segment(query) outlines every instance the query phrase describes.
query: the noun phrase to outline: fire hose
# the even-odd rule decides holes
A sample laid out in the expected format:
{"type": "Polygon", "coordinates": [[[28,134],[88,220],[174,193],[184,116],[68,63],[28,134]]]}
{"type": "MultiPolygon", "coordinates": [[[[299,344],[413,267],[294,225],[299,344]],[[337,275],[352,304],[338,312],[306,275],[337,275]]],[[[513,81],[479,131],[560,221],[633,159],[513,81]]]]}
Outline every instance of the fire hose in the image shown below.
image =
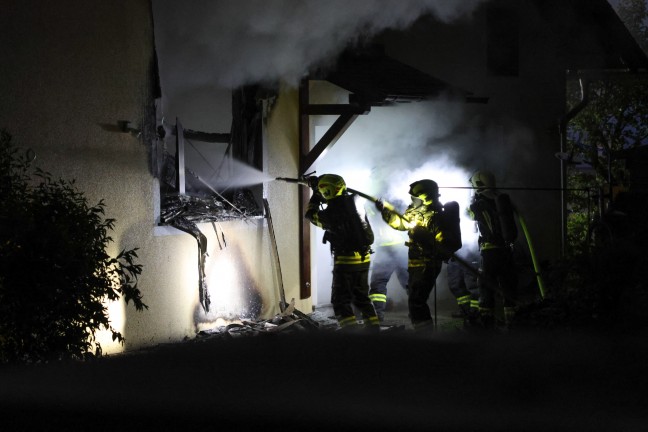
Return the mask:
{"type": "Polygon", "coordinates": [[[516,210],[515,214],[526,238],[529,251],[532,261],[538,286],[541,299],[545,299],[545,290],[543,280],[541,274],[541,269],[537,259],[535,251],[528,228],[526,224],[525,220],[521,214],[516,210]]]}

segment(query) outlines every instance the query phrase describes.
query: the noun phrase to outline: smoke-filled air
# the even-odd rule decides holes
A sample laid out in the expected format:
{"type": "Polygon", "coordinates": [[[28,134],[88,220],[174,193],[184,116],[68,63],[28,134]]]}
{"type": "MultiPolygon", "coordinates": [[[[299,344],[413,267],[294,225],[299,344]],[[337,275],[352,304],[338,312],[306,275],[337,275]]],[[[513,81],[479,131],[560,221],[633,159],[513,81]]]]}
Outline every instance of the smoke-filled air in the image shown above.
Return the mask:
{"type": "MultiPolygon", "coordinates": [[[[465,213],[469,205],[472,193],[468,179],[475,170],[488,169],[498,174],[510,171],[511,160],[522,161],[531,156],[522,152],[523,147],[502,141],[501,136],[486,127],[477,127],[466,111],[463,101],[446,101],[438,100],[372,108],[369,114],[358,118],[334,146],[327,151],[315,167],[318,175],[328,172],[336,173],[344,177],[349,187],[392,202],[402,211],[410,203],[409,186],[414,181],[426,178],[436,181],[440,188],[440,202],[458,201],[462,214],[462,235],[465,245],[476,245],[476,234],[472,223],[465,213]],[[478,150],[485,146],[492,150],[488,153],[478,150]],[[476,160],[471,155],[479,155],[476,160]]],[[[316,136],[325,132],[327,126],[316,127],[316,136]]],[[[524,132],[521,128],[518,136],[524,140],[524,132]]]]}
{"type": "Polygon", "coordinates": [[[189,87],[201,88],[216,85],[231,89],[249,83],[282,81],[294,84],[311,69],[326,64],[350,44],[370,37],[385,29],[399,29],[407,27],[423,14],[431,13],[441,20],[449,21],[469,14],[483,0],[356,0],[352,1],[342,0],[247,0],[243,1],[211,0],[193,1],[189,9],[183,2],[168,0],[156,0],[153,5],[157,20],[165,23],[164,33],[155,34],[158,49],[174,52],[175,60],[167,64],[164,58],[160,57],[160,67],[165,70],[166,79],[185,83],[189,87]]]}
{"type": "MultiPolygon", "coordinates": [[[[156,0],[153,5],[156,22],[164,24],[156,29],[156,48],[165,55],[159,55],[162,84],[166,94],[167,112],[182,116],[187,107],[205,106],[204,128],[211,129],[215,120],[223,117],[211,101],[222,91],[233,89],[245,84],[282,82],[293,86],[311,70],[327,65],[336,59],[338,54],[350,45],[366,40],[386,29],[405,29],[424,14],[431,14],[443,21],[451,21],[469,16],[482,0],[453,1],[449,0],[326,0],[247,0],[240,2],[221,0],[200,0],[192,2],[190,9],[181,2],[168,0],[156,0]]],[[[391,160],[388,171],[394,175],[401,168],[412,168],[400,157],[406,154],[413,160],[421,160],[414,154],[420,152],[419,143],[438,138],[449,131],[424,127],[430,120],[422,117],[415,128],[399,125],[396,131],[383,131],[382,136],[390,136],[391,143],[379,141],[380,133],[375,126],[364,128],[362,134],[371,129],[372,134],[356,141],[360,150],[371,144],[375,160],[366,168],[377,169],[381,160],[391,160]],[[394,133],[404,134],[401,138],[394,133]]],[[[202,180],[213,187],[220,188],[233,186],[229,177],[224,185],[222,179],[205,176],[202,180]]],[[[192,127],[201,128],[201,116],[192,114],[192,127]]],[[[248,172],[237,177],[266,181],[248,172]]],[[[370,120],[379,117],[375,124],[380,124],[380,114],[377,110],[366,117],[370,120]]],[[[375,171],[371,177],[381,175],[375,171]]],[[[390,108],[387,117],[393,114],[390,108]]]]}

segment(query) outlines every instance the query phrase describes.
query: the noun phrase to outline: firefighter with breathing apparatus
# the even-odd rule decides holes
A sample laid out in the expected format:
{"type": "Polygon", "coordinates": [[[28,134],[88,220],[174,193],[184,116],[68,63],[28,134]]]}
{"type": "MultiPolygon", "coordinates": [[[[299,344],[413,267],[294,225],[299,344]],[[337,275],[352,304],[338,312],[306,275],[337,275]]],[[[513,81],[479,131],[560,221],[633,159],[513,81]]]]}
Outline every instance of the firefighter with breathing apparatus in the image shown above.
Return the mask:
{"type": "MultiPolygon", "coordinates": [[[[376,237],[374,245],[375,252],[372,260],[369,284],[370,288],[369,295],[380,321],[384,322],[385,312],[388,308],[388,284],[393,274],[405,293],[407,289],[408,274],[407,269],[407,251],[405,247],[408,235],[404,232],[395,230],[383,223],[382,216],[374,207],[375,199],[367,208],[367,214],[372,225],[376,237]]],[[[394,293],[389,293],[393,297],[394,293]]]]}
{"type": "Polygon", "coordinates": [[[477,223],[479,234],[478,242],[482,261],[482,270],[479,289],[479,308],[482,325],[487,328],[494,328],[496,323],[495,316],[495,307],[496,291],[499,287],[503,300],[503,321],[506,326],[510,325],[514,315],[515,298],[518,280],[516,266],[513,253],[513,244],[517,237],[517,228],[515,223],[513,206],[508,195],[497,191],[495,178],[493,174],[487,171],[477,171],[470,177],[469,181],[474,190],[473,200],[469,208],[469,214],[477,223]]]}
{"type": "Polygon", "coordinates": [[[409,191],[412,201],[402,216],[396,212],[392,205],[380,200],[376,201],[376,207],[382,214],[383,220],[394,229],[408,232],[409,240],[406,244],[408,248],[408,306],[411,323],[416,331],[433,330],[434,321],[427,303],[442,267],[442,263],[451,257],[453,253],[461,247],[461,235],[459,225],[459,205],[454,201],[441,205],[439,201],[438,184],[432,180],[424,179],[411,183],[409,191]]]}
{"type": "Polygon", "coordinates": [[[464,247],[455,253],[455,257],[449,259],[446,266],[448,289],[456,299],[458,310],[450,315],[454,318],[462,318],[466,324],[473,325],[479,316],[479,282],[478,271],[474,272],[468,270],[456,259],[459,258],[470,264],[476,269],[480,267],[480,258],[479,251],[471,245],[470,247],[464,247]]]}
{"type": "Polygon", "coordinates": [[[363,207],[356,204],[356,195],[348,193],[344,178],[334,174],[325,174],[318,177],[313,176],[308,178],[308,183],[313,191],[305,216],[311,223],[325,230],[323,242],[329,242],[334,261],[331,294],[331,301],[336,318],[341,329],[357,328],[358,322],[352,304],[361,315],[366,329],[373,331],[380,331],[379,321],[373,305],[368,296],[369,289],[368,282],[371,248],[374,238],[373,231],[365,215],[361,216],[359,209],[363,207]]]}

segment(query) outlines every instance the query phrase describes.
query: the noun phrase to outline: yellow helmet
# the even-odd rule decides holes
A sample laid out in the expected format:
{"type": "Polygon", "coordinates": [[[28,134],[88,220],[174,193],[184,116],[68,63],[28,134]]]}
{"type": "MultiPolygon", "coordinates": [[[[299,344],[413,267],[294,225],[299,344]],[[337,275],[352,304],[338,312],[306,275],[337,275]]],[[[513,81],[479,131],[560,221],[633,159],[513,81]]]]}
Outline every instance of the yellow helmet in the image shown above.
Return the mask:
{"type": "Polygon", "coordinates": [[[426,205],[432,202],[436,202],[439,196],[438,190],[439,191],[438,185],[435,181],[428,179],[423,179],[410,184],[409,194],[413,197],[417,198],[423,201],[426,205]]]}
{"type": "Polygon", "coordinates": [[[324,174],[318,178],[318,182],[317,187],[319,192],[327,201],[332,199],[343,194],[346,189],[346,184],[344,180],[341,176],[333,174],[324,174]]]}
{"type": "Polygon", "coordinates": [[[496,183],[495,176],[491,172],[487,171],[477,171],[470,177],[469,181],[474,189],[476,195],[483,194],[489,197],[495,194],[494,190],[496,187],[496,183]]]}

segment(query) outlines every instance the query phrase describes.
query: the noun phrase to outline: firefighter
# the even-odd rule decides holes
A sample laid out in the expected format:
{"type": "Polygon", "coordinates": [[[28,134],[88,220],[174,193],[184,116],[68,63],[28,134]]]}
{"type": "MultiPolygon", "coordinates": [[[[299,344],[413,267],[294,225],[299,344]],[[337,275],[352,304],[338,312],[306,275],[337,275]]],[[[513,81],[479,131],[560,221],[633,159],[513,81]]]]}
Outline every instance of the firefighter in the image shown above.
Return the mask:
{"type": "Polygon", "coordinates": [[[487,171],[477,171],[469,179],[471,185],[474,189],[474,195],[469,208],[469,213],[478,226],[479,233],[478,244],[482,260],[482,270],[479,289],[480,293],[479,304],[480,318],[483,326],[487,328],[494,328],[496,324],[495,313],[495,303],[497,291],[501,292],[502,300],[504,325],[508,327],[513,319],[515,311],[514,302],[517,286],[517,272],[513,252],[513,244],[517,236],[517,231],[513,214],[513,208],[508,195],[499,193],[496,188],[496,183],[494,175],[487,171]]]}
{"type": "MultiPolygon", "coordinates": [[[[457,310],[450,315],[454,318],[461,318],[470,325],[478,318],[479,306],[479,280],[478,275],[466,268],[454,258],[450,258],[446,266],[448,286],[449,290],[455,298],[457,303],[457,310]]],[[[460,258],[475,269],[476,272],[480,266],[480,259],[479,252],[473,249],[467,248],[462,248],[455,254],[460,258]]]]}
{"type": "Polygon", "coordinates": [[[372,206],[366,210],[376,234],[375,245],[375,253],[372,259],[370,274],[370,285],[369,297],[373,304],[380,321],[383,322],[388,303],[387,285],[394,273],[403,290],[407,290],[407,282],[408,278],[407,265],[407,257],[405,245],[407,238],[406,233],[394,230],[383,224],[381,215],[372,206]]]}
{"type": "Polygon", "coordinates": [[[433,329],[434,323],[427,301],[436,284],[436,280],[441,270],[443,261],[448,259],[454,251],[460,248],[461,242],[460,238],[458,213],[456,217],[456,226],[453,233],[446,226],[443,214],[444,208],[439,202],[438,184],[428,178],[411,183],[409,191],[412,201],[403,215],[398,214],[391,205],[387,206],[381,199],[376,202],[376,207],[381,211],[383,219],[390,227],[402,231],[407,231],[409,236],[408,247],[408,306],[410,320],[415,331],[427,331],[433,329]],[[458,241],[459,247],[455,247],[458,241]]]}
{"type": "Polygon", "coordinates": [[[354,195],[348,193],[344,179],[340,175],[324,174],[309,181],[313,194],[308,204],[305,216],[311,223],[325,230],[323,241],[329,243],[334,260],[331,294],[331,301],[340,329],[345,330],[357,328],[358,324],[354,310],[354,306],[363,319],[365,328],[371,331],[380,331],[379,320],[373,305],[369,298],[368,276],[370,265],[371,246],[374,239],[372,228],[365,215],[361,216],[354,195]]]}

